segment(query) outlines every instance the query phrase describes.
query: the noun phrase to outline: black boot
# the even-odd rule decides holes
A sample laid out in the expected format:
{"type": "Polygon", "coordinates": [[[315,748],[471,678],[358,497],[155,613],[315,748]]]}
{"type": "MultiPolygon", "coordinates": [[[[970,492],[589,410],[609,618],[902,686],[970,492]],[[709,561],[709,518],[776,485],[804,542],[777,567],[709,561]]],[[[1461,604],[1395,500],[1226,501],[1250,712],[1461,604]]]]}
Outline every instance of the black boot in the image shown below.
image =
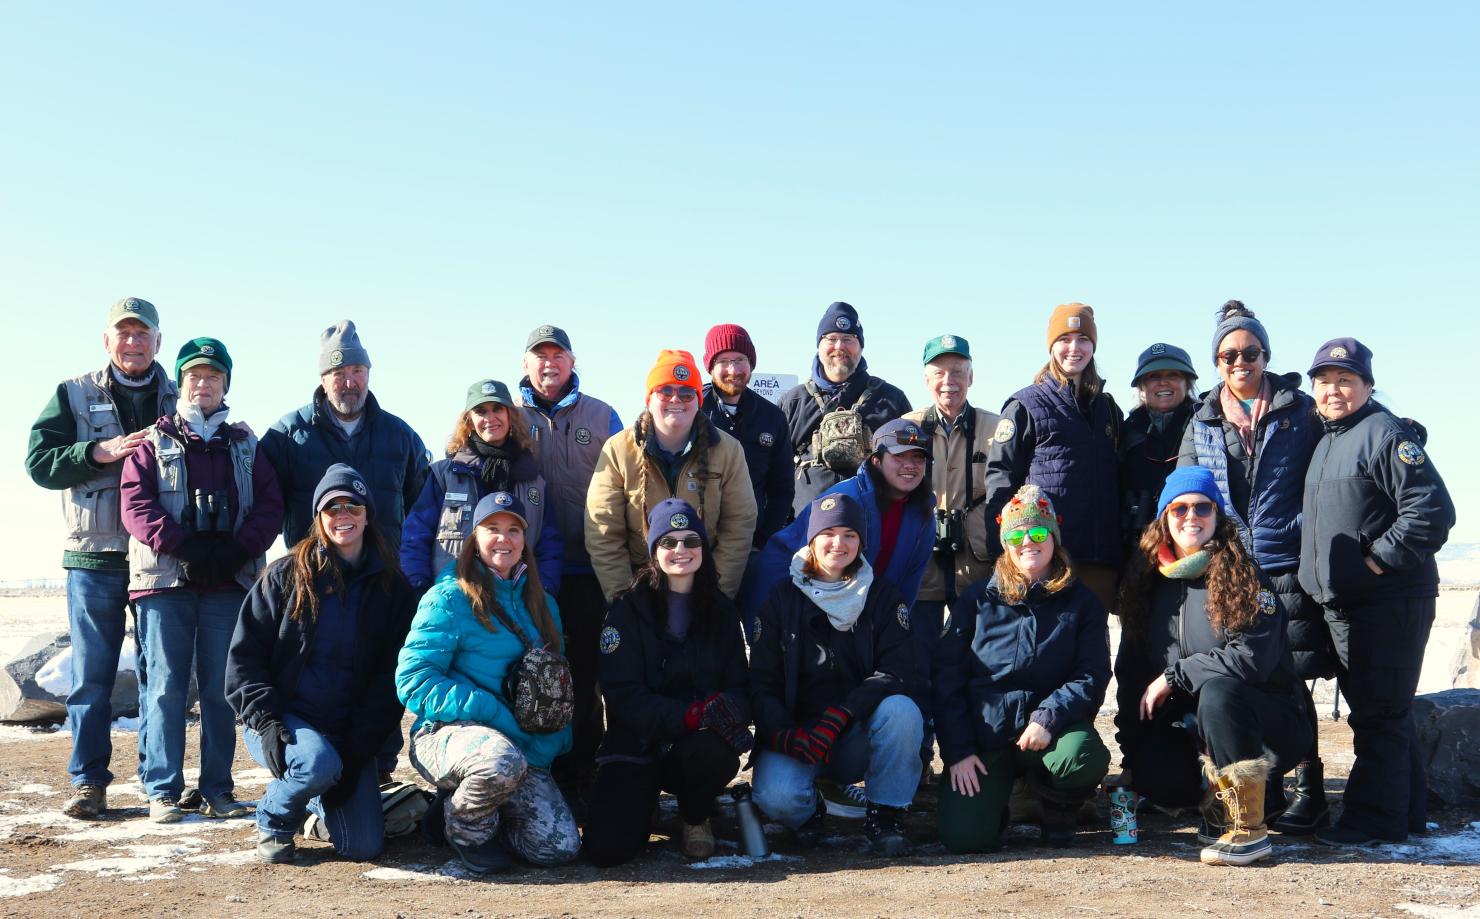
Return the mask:
{"type": "Polygon", "coordinates": [[[1330,825],[1330,813],[1324,790],[1323,764],[1318,760],[1298,765],[1295,771],[1295,787],[1289,805],[1281,816],[1272,824],[1272,828],[1286,835],[1308,835],[1330,825]]]}
{"type": "Polygon", "coordinates": [[[865,818],[865,832],[870,848],[875,854],[888,857],[900,857],[908,852],[909,844],[903,828],[903,809],[899,808],[869,803],[865,818]]]}
{"type": "Polygon", "coordinates": [[[1040,785],[1039,796],[1042,806],[1041,841],[1053,848],[1066,848],[1072,845],[1078,825],[1079,811],[1089,794],[1067,794],[1040,785]]]}

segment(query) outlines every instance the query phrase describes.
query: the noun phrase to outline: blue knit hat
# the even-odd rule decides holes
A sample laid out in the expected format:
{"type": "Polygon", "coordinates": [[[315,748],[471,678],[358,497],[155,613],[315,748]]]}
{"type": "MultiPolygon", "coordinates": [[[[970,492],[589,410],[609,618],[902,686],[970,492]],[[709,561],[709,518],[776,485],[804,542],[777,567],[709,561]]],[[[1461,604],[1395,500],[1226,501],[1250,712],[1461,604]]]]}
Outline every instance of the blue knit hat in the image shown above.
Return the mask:
{"type": "Polygon", "coordinates": [[[1176,469],[1167,478],[1158,501],[1157,516],[1164,514],[1169,504],[1180,495],[1192,493],[1205,496],[1219,509],[1223,509],[1223,501],[1212,472],[1207,468],[1199,466],[1189,466],[1176,469]]]}
{"type": "Polygon", "coordinates": [[[672,532],[687,530],[695,532],[708,543],[707,532],[702,521],[692,505],[683,499],[669,498],[657,504],[649,514],[647,521],[648,532],[647,545],[650,558],[654,554],[658,540],[672,532]]]}
{"type": "Polygon", "coordinates": [[[836,333],[856,335],[861,346],[864,341],[864,331],[855,308],[846,302],[838,301],[831,303],[824,313],[818,325],[816,339],[818,343],[827,335],[836,333]]]}
{"type": "Polygon", "coordinates": [[[1259,340],[1268,360],[1271,354],[1270,342],[1267,332],[1261,322],[1239,300],[1228,300],[1217,312],[1218,322],[1212,344],[1212,352],[1215,365],[1220,344],[1229,333],[1241,329],[1247,331],[1259,340]]]}
{"type": "Polygon", "coordinates": [[[476,504],[472,521],[475,527],[494,515],[502,513],[513,515],[518,518],[523,528],[529,528],[524,506],[518,497],[511,493],[497,490],[485,496],[476,504]]]}
{"type": "Polygon", "coordinates": [[[328,468],[315,489],[312,505],[316,514],[321,510],[325,503],[335,497],[344,496],[366,506],[372,516],[375,510],[373,496],[367,482],[355,468],[343,463],[335,463],[328,468]]]}
{"type": "Polygon", "coordinates": [[[853,530],[860,536],[860,552],[864,551],[863,542],[866,536],[867,524],[864,509],[852,496],[840,493],[830,493],[815,499],[809,506],[809,516],[806,539],[809,544],[824,530],[832,527],[843,526],[853,530]]]}

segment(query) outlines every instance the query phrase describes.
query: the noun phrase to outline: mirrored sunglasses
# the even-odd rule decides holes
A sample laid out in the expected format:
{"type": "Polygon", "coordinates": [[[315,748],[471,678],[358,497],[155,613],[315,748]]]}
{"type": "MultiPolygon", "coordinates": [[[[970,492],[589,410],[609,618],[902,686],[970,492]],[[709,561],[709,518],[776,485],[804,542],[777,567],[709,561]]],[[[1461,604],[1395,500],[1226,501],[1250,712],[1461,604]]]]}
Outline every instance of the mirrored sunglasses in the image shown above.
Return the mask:
{"type": "Polygon", "coordinates": [[[354,518],[360,518],[365,515],[366,509],[364,505],[348,501],[338,501],[325,505],[320,512],[332,516],[346,514],[354,518]]]}
{"type": "Polygon", "coordinates": [[[1224,364],[1233,365],[1241,357],[1244,363],[1252,364],[1258,361],[1265,354],[1264,350],[1258,347],[1250,347],[1240,350],[1227,350],[1219,353],[1218,357],[1224,364]]]}
{"type": "Polygon", "coordinates": [[[1039,544],[1044,543],[1050,534],[1049,528],[1042,526],[1037,526],[1031,528],[1012,531],[1004,535],[1003,539],[1006,544],[1012,546],[1022,545],[1025,538],[1039,544]]]}

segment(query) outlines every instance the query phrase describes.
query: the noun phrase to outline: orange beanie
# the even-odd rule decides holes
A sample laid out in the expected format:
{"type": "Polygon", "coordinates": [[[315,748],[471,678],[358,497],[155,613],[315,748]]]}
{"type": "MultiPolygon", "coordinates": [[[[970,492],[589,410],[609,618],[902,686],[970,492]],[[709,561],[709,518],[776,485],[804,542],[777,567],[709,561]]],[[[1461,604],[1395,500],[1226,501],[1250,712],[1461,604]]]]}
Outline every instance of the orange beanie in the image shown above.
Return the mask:
{"type": "Polygon", "coordinates": [[[1073,332],[1080,332],[1090,339],[1093,344],[1098,345],[1096,324],[1092,307],[1078,302],[1072,302],[1055,307],[1048,326],[1047,343],[1049,349],[1060,336],[1073,332]]]}
{"type": "Polygon", "coordinates": [[[646,379],[645,399],[656,389],[664,385],[675,384],[691,388],[702,395],[699,370],[691,352],[675,349],[666,349],[659,352],[658,356],[646,379]]]}

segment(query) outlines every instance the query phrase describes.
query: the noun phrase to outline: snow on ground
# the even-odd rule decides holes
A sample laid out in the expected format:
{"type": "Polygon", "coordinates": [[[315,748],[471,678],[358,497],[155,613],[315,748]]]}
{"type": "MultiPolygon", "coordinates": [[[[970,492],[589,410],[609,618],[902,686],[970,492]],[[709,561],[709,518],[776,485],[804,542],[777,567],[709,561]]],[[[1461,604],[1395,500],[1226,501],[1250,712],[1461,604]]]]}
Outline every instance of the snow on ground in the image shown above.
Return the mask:
{"type": "Polygon", "coordinates": [[[0,867],[0,899],[26,896],[53,890],[61,883],[62,877],[56,874],[44,874],[25,877],[11,877],[11,869],[0,867]]]}
{"type": "Polygon", "coordinates": [[[735,869],[751,868],[760,863],[798,862],[803,860],[799,857],[779,854],[774,852],[766,856],[758,858],[743,855],[733,855],[717,856],[701,861],[688,863],[687,867],[694,870],[735,869]]]}
{"type": "Polygon", "coordinates": [[[400,882],[450,882],[477,878],[460,861],[453,859],[439,865],[413,864],[402,867],[377,867],[364,872],[363,877],[374,880],[400,882]]]}

